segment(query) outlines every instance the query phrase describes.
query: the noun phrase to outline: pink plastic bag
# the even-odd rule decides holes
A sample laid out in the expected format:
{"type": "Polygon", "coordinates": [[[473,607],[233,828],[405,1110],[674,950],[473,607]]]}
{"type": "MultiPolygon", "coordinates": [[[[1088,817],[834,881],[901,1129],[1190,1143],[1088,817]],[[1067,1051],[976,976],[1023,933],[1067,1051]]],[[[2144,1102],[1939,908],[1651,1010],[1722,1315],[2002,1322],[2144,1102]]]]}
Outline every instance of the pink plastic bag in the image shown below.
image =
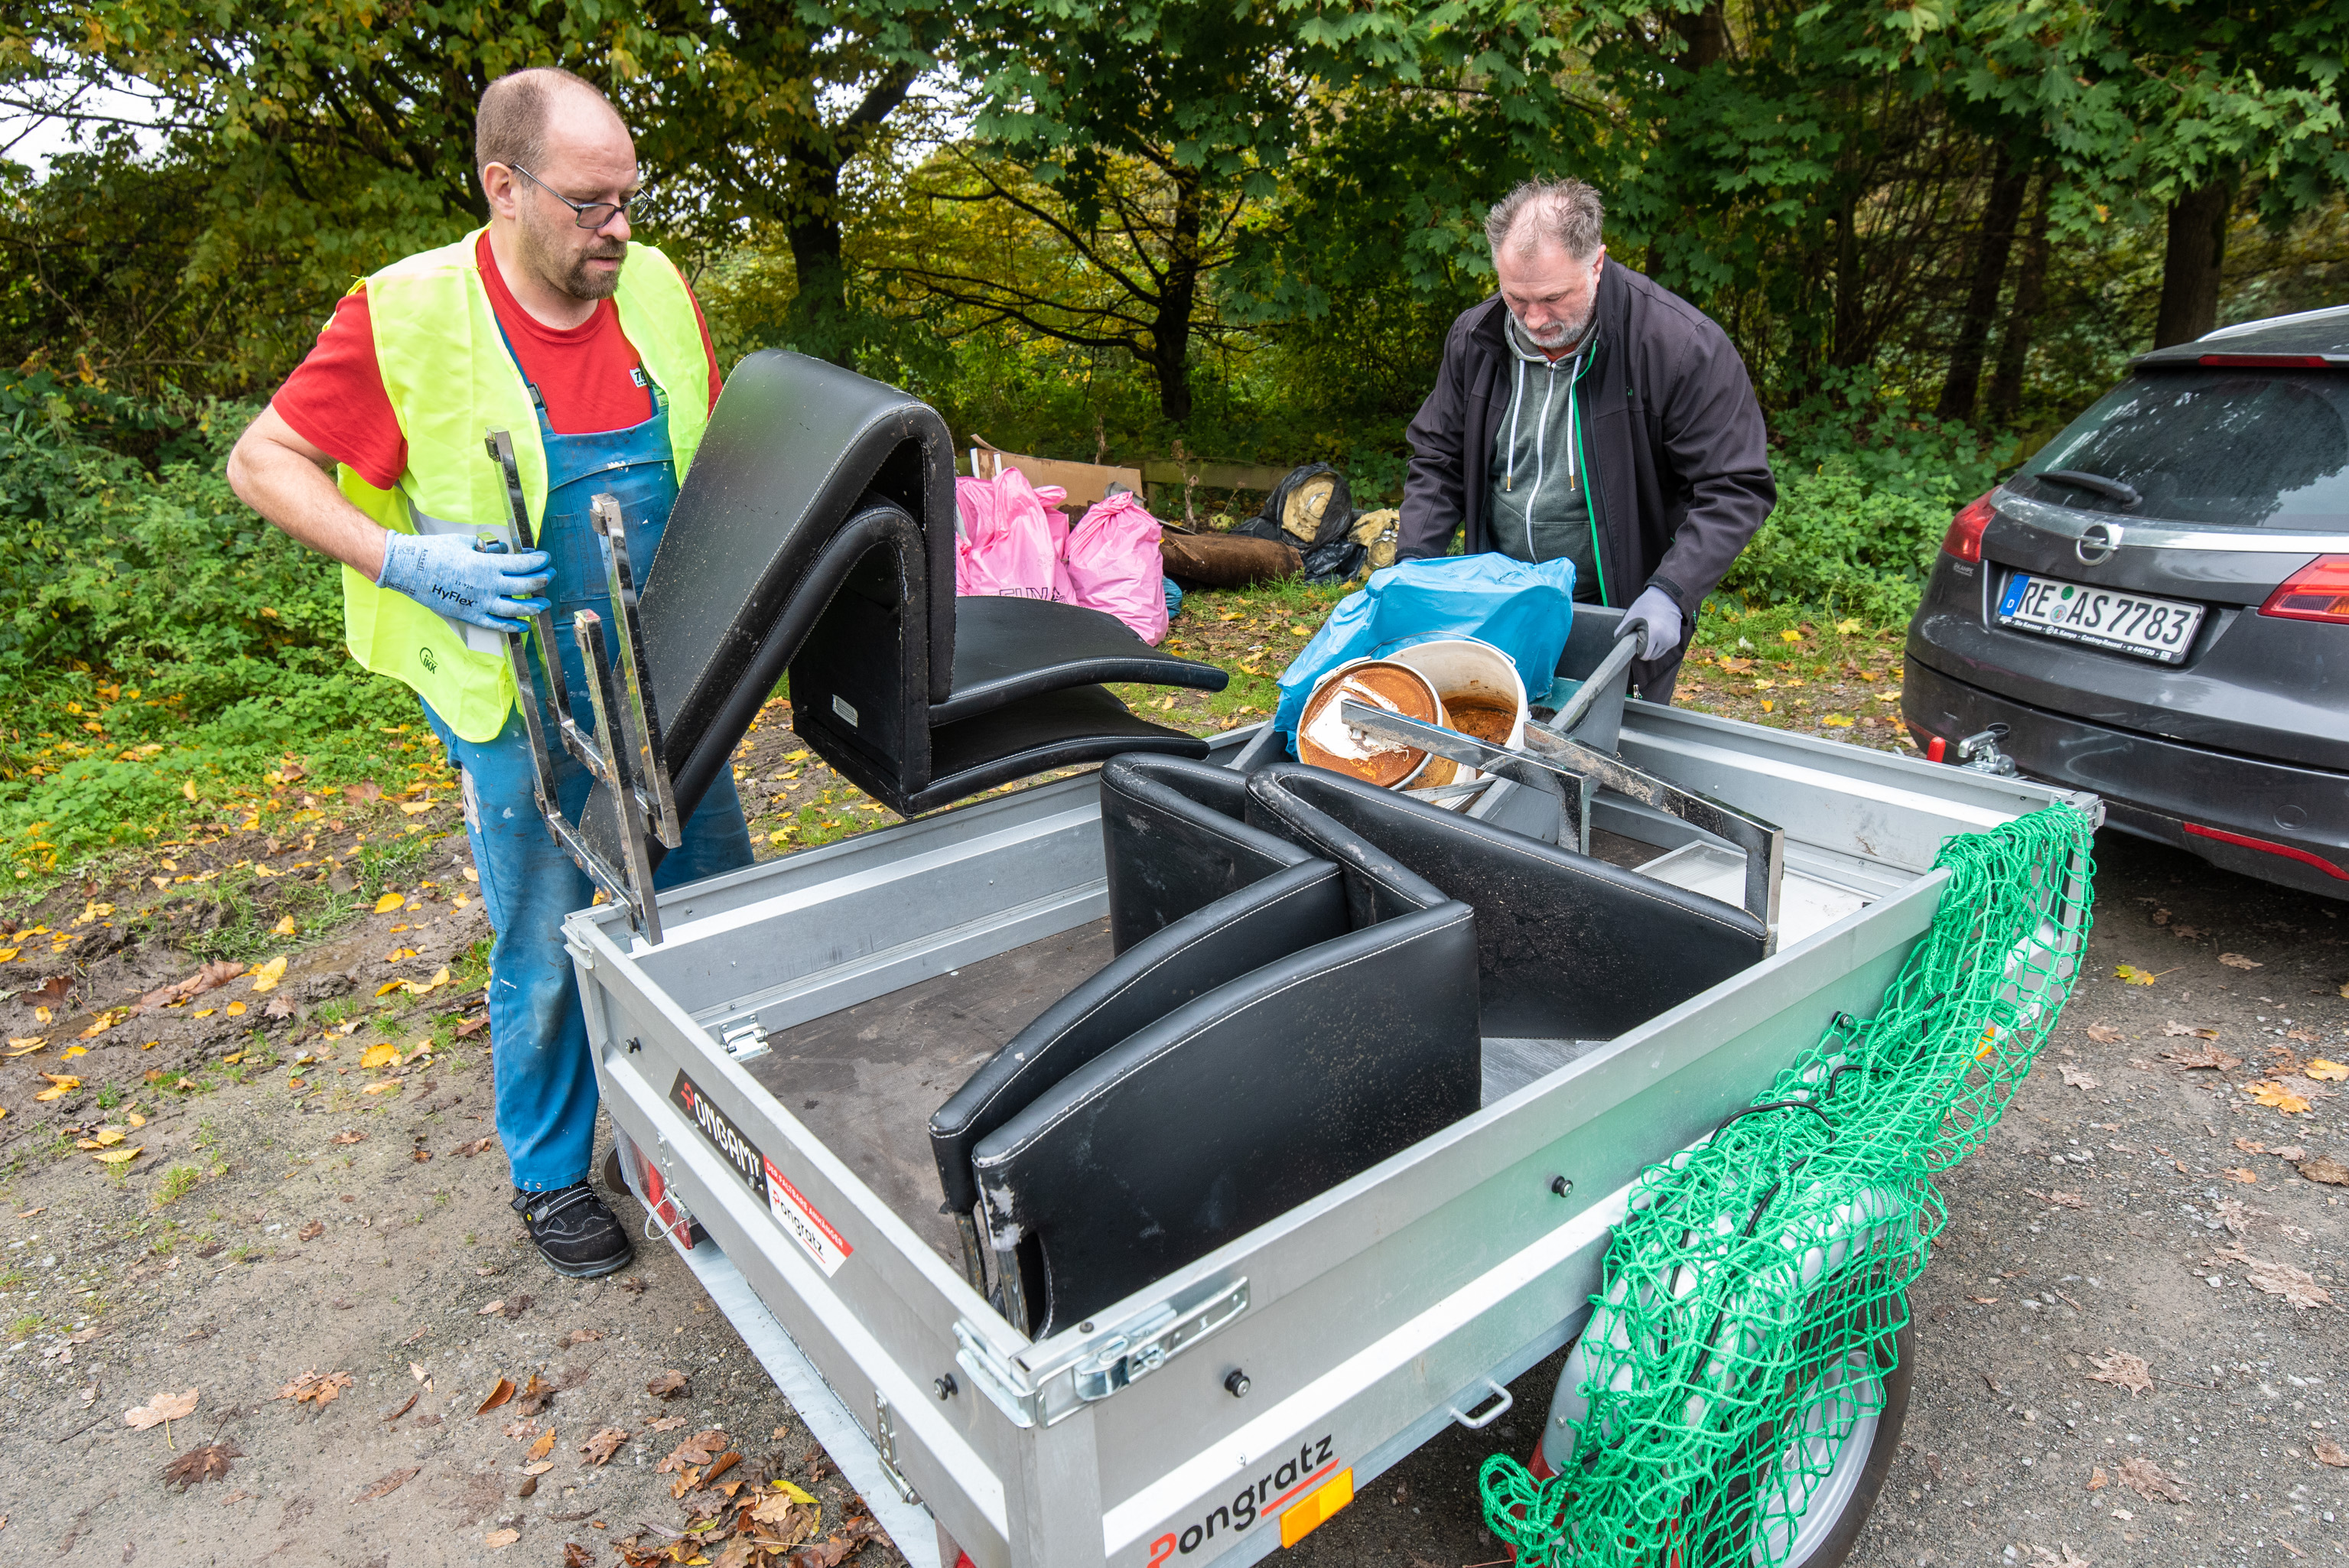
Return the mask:
{"type": "Polygon", "coordinates": [[[1160,542],[1163,527],[1130,491],[1110,496],[1091,507],[1070,532],[1065,552],[1068,580],[1076,603],[1113,614],[1147,643],[1156,645],[1169,629],[1160,542]]]}
{"type": "Polygon", "coordinates": [[[994,480],[957,478],[955,488],[961,529],[957,541],[957,592],[958,595],[1006,595],[1044,599],[1065,598],[1068,592],[1061,555],[1066,525],[1054,509],[1066,493],[1058,486],[1034,487],[1020,471],[1008,467],[994,480]]]}

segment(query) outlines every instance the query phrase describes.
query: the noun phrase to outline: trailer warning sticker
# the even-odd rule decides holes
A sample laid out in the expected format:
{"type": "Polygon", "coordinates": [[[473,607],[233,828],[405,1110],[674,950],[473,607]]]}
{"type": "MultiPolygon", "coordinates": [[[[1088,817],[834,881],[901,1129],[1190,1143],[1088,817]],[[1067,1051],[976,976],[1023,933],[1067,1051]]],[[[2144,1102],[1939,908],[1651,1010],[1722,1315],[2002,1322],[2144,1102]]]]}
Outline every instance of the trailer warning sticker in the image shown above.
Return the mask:
{"type": "Polygon", "coordinates": [[[854,1249],[781,1172],[700,1089],[685,1072],[678,1072],[669,1097],[710,1145],[720,1153],[751,1190],[764,1196],[773,1220],[828,1276],[836,1274],[854,1249]]]}
{"type": "Polygon", "coordinates": [[[792,1237],[828,1276],[835,1274],[854,1249],[771,1161],[765,1161],[764,1171],[771,1212],[781,1229],[792,1237]]]}

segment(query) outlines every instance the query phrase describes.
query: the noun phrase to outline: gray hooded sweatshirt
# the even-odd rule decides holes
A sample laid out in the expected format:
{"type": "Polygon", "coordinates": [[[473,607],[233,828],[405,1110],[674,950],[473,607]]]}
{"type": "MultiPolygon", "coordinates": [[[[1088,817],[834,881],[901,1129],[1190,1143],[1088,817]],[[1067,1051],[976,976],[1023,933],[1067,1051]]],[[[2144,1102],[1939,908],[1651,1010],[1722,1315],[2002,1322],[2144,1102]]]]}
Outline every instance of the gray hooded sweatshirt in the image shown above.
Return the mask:
{"type": "Polygon", "coordinates": [[[1495,549],[1509,557],[1537,562],[1567,556],[1575,563],[1575,599],[1594,603],[1601,599],[1600,577],[1588,498],[1589,484],[1574,386],[1591,364],[1589,333],[1571,354],[1554,361],[1526,339],[1513,316],[1505,316],[1511,394],[1495,432],[1489,515],[1495,549]]]}

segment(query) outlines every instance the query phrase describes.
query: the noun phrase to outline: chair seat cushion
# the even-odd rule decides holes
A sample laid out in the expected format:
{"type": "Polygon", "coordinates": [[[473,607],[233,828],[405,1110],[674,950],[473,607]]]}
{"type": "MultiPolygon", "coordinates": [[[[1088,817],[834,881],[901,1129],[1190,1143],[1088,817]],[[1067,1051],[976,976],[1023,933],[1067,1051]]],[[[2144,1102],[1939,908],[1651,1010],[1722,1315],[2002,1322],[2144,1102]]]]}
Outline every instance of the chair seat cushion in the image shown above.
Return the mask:
{"type": "Polygon", "coordinates": [[[1128,682],[1217,691],[1228,684],[1228,674],[1214,665],[1181,657],[1146,644],[1112,615],[1079,605],[1009,596],[963,596],[955,600],[953,685],[949,696],[930,706],[931,724],[939,727],[999,707],[1019,698],[1078,685],[1128,682]]]}

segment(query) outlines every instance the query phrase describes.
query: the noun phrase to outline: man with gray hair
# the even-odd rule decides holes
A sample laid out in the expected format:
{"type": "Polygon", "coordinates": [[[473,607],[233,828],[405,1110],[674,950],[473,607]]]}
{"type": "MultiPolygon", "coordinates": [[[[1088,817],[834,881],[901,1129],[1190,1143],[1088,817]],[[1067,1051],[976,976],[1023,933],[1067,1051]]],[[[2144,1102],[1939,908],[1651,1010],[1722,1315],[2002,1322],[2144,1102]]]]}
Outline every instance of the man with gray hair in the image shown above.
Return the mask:
{"type": "Polygon", "coordinates": [[[1693,306],[1605,254],[1600,196],[1579,180],[1526,181],[1491,209],[1485,223],[1498,293],[1458,316],[1448,334],[1436,385],[1407,431],[1413,449],[1401,511],[1399,557],[1441,557],[1464,528],[1466,552],[1494,552],[1528,562],[1572,561],[1578,601],[1622,607],[1645,627],[1634,676],[1642,696],[1669,700],[1699,607],[1775,504],[1764,421],[1744,364],[1721,327],[1693,306]]]}

